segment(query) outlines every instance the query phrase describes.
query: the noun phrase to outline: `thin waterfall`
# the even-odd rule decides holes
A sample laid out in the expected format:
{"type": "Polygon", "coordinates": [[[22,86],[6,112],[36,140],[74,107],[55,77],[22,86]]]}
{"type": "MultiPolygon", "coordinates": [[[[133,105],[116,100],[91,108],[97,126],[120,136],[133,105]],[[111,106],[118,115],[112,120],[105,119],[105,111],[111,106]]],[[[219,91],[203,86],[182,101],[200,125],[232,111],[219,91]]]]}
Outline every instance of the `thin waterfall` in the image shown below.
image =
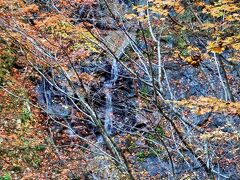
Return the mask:
{"type": "Polygon", "coordinates": [[[107,134],[111,134],[112,133],[112,129],[113,123],[112,125],[113,117],[113,112],[112,101],[111,84],[109,81],[106,85],[105,83],[105,89],[106,87],[105,93],[106,99],[105,116],[104,127],[107,133],[107,134]]]}
{"type": "Polygon", "coordinates": [[[116,80],[117,80],[118,76],[118,65],[116,60],[114,59],[112,63],[111,72],[111,77],[110,81],[106,82],[104,86],[105,86],[105,95],[106,101],[105,112],[105,116],[104,127],[107,133],[108,134],[112,134],[113,122],[113,117],[114,119],[113,113],[112,96],[112,89],[114,88],[116,80]]]}
{"type": "Polygon", "coordinates": [[[116,59],[113,59],[111,73],[111,81],[113,85],[114,85],[118,77],[118,65],[116,59]]]}

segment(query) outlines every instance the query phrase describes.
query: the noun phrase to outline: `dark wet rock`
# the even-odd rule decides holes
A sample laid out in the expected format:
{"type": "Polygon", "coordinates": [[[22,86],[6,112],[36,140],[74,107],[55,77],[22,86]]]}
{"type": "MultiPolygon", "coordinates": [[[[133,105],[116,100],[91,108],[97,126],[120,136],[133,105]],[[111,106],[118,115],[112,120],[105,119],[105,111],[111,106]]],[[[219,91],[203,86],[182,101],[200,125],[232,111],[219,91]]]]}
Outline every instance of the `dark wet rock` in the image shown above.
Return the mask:
{"type": "Polygon", "coordinates": [[[206,121],[210,120],[208,118],[210,117],[211,113],[207,113],[203,115],[200,115],[192,114],[191,113],[190,118],[194,120],[193,123],[194,124],[198,126],[202,126],[206,123],[208,122],[206,121]]]}
{"type": "Polygon", "coordinates": [[[214,128],[216,128],[224,126],[226,123],[226,116],[224,119],[224,117],[220,115],[217,115],[213,117],[209,125],[209,127],[214,128]]]}
{"type": "Polygon", "coordinates": [[[141,163],[141,166],[148,172],[150,176],[156,176],[157,174],[161,174],[161,176],[167,176],[167,171],[169,168],[169,166],[167,162],[164,162],[160,160],[156,157],[152,156],[153,157],[147,157],[144,162],[141,163]]]}
{"type": "MultiPolygon", "coordinates": [[[[135,112],[139,109],[136,97],[135,82],[142,93],[151,94],[154,92],[150,88],[139,81],[133,82],[126,70],[119,65],[118,68],[118,77],[113,81],[111,72],[112,68],[111,61],[104,58],[100,61],[87,60],[83,63],[75,64],[78,73],[88,73],[95,76],[99,79],[98,83],[89,86],[89,90],[91,99],[86,99],[87,101],[92,102],[99,118],[104,125],[106,109],[106,89],[111,93],[113,124],[111,135],[120,134],[124,134],[126,131],[147,130],[150,118],[156,126],[161,117],[159,113],[145,110],[141,110],[141,112],[135,112]],[[112,86],[106,86],[109,82],[112,86]]],[[[165,66],[168,79],[163,78],[163,96],[167,99],[175,98],[176,100],[187,99],[193,96],[199,97],[202,96],[212,96],[223,97],[224,94],[215,65],[211,61],[206,61],[201,64],[202,69],[190,66],[183,62],[166,62],[165,66]],[[167,87],[169,83],[172,95],[167,87]],[[203,70],[209,76],[204,76],[203,70]],[[210,85],[213,82],[215,90],[210,85]]],[[[74,108],[67,98],[65,94],[60,92],[42,79],[39,83],[37,90],[39,97],[38,102],[46,108],[49,114],[56,116],[63,122],[71,126],[74,131],[80,135],[86,136],[93,132],[97,138],[98,143],[103,141],[99,132],[94,126],[90,126],[86,123],[82,122],[73,122],[69,116],[74,108]],[[65,107],[70,105],[70,109],[65,107]]],[[[239,117],[228,117],[227,119],[225,114],[215,114],[207,113],[203,115],[199,115],[189,112],[190,123],[195,126],[203,126],[207,124],[209,128],[220,128],[224,126],[223,132],[234,132],[234,128],[226,126],[228,121],[234,126],[239,127],[239,117]]],[[[167,170],[171,169],[169,163],[166,158],[159,159],[151,156],[146,158],[141,164],[142,168],[147,170],[152,177],[159,174],[164,177],[168,177],[167,170]]],[[[182,161],[176,165],[176,173],[180,174],[189,171],[193,171],[182,161]]],[[[239,86],[234,82],[238,77],[238,72],[232,68],[228,68],[228,73],[232,75],[231,86],[239,86]]],[[[229,169],[221,169],[221,172],[230,175],[232,179],[237,179],[236,170],[232,167],[232,171],[229,169]]],[[[71,130],[54,125],[57,133],[64,131],[69,137],[73,135],[71,130]]],[[[68,89],[68,85],[63,83],[59,83],[61,88],[70,95],[72,91],[68,89]]],[[[66,80],[61,74],[54,78],[58,81],[66,82],[66,80]]],[[[240,100],[240,93],[233,91],[234,96],[236,100],[240,100]]],[[[191,159],[195,159],[189,152],[184,152],[191,159]]],[[[198,168],[199,164],[195,161],[191,165],[198,168]]],[[[202,170],[199,170],[200,177],[204,177],[202,170]]],[[[143,74],[143,78],[147,81],[149,81],[147,76],[143,74]]],[[[171,118],[176,115],[173,113],[168,113],[171,118]]],[[[144,145],[139,142],[135,143],[140,147],[144,145]]],[[[80,86],[77,82],[74,87],[78,88],[80,86]]],[[[169,106],[163,106],[164,109],[169,109],[169,106]]],[[[115,138],[114,141],[117,142],[121,140],[115,138]]],[[[234,159],[228,153],[229,159],[234,159]]],[[[52,77],[51,72],[47,76],[52,77]]],[[[226,149],[230,149],[227,143],[226,149]]],[[[223,54],[227,57],[229,55],[223,54]]],[[[121,142],[124,144],[127,142],[121,142]]]]}
{"type": "Polygon", "coordinates": [[[63,117],[67,117],[70,113],[70,109],[63,106],[64,105],[58,104],[52,104],[52,105],[48,107],[49,111],[48,113],[51,114],[63,117]]]}
{"type": "Polygon", "coordinates": [[[58,92],[54,90],[52,86],[44,80],[45,81],[44,83],[37,86],[37,90],[36,91],[38,95],[38,102],[43,106],[46,108],[46,113],[47,113],[54,116],[62,117],[66,117],[70,114],[70,110],[65,102],[65,95],[58,92]],[[56,101],[55,103],[55,99],[57,98],[58,102],[56,101]],[[63,102],[60,101],[64,100],[63,101],[63,102]]]}

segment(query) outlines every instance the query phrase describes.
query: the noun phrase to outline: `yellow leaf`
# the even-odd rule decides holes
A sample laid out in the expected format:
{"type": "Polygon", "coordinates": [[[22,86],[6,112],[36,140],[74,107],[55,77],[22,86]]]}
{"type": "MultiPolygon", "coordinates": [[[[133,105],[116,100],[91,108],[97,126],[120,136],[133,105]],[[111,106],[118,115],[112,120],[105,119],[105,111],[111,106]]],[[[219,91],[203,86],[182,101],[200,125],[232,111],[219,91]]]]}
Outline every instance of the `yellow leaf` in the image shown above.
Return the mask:
{"type": "Polygon", "coordinates": [[[125,18],[130,20],[137,17],[137,15],[135,14],[128,14],[124,16],[126,17],[125,18]]]}
{"type": "Polygon", "coordinates": [[[215,47],[211,49],[212,52],[217,53],[222,53],[223,52],[225,48],[223,47],[215,47]]]}
{"type": "Polygon", "coordinates": [[[238,50],[240,50],[240,43],[236,43],[231,45],[233,49],[238,50]]]}
{"type": "Polygon", "coordinates": [[[202,29],[206,30],[207,29],[215,27],[216,25],[212,23],[205,23],[202,25],[202,29]]]}
{"type": "Polygon", "coordinates": [[[217,44],[219,43],[215,42],[209,42],[207,47],[208,51],[216,53],[222,53],[225,49],[225,48],[217,44]]]}

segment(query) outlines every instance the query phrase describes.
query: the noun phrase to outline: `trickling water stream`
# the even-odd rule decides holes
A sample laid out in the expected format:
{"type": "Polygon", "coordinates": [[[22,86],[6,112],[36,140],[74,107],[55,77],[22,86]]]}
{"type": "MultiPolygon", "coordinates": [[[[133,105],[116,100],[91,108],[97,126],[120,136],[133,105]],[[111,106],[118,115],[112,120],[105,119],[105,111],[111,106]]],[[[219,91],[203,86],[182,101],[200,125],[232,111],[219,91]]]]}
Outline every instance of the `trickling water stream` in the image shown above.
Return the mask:
{"type": "Polygon", "coordinates": [[[115,83],[118,77],[118,65],[116,60],[114,59],[112,63],[111,72],[111,77],[110,81],[109,81],[104,84],[105,92],[106,103],[105,110],[105,116],[104,127],[107,133],[108,134],[112,134],[113,124],[113,117],[114,119],[113,113],[112,96],[112,92],[111,92],[115,85],[115,83]]]}
{"type": "Polygon", "coordinates": [[[118,65],[116,59],[113,59],[111,73],[111,81],[113,85],[114,85],[118,77],[118,65]]]}

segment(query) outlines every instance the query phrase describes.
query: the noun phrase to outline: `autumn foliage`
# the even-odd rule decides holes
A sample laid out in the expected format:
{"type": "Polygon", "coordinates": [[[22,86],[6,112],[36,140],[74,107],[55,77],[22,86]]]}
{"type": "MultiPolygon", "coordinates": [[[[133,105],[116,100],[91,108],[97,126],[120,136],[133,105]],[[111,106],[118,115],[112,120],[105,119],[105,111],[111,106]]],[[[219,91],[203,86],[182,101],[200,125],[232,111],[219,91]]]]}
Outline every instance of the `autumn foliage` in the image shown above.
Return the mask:
{"type": "Polygon", "coordinates": [[[236,0],[200,1],[202,0],[148,0],[144,2],[126,2],[110,0],[97,1],[93,0],[48,0],[44,1],[8,0],[0,0],[0,115],[0,179],[19,178],[56,179],[92,178],[96,175],[103,179],[109,177],[119,179],[178,178],[178,173],[185,179],[210,179],[214,177],[239,179],[239,171],[237,142],[239,138],[240,97],[239,93],[240,81],[240,36],[239,32],[240,10],[240,3],[236,0]],[[114,121],[115,134],[108,134],[104,128],[104,111],[107,107],[107,100],[111,102],[110,114],[114,121]],[[159,164],[168,164],[156,175],[152,175],[144,163],[149,162],[153,156],[159,164]],[[60,107],[62,113],[67,112],[67,116],[56,118],[54,112],[50,111],[50,106],[60,107]],[[44,83],[43,103],[42,105],[38,93],[44,83]],[[112,79],[113,73],[117,74],[117,79],[112,79]],[[124,109],[129,109],[127,113],[121,113],[124,109]],[[71,124],[76,124],[76,129],[72,128],[71,124]],[[181,167],[185,168],[184,172],[180,171],[181,167]],[[132,115],[134,120],[135,124],[131,122],[132,115]],[[51,102],[46,101],[50,96],[51,102]],[[108,95],[113,96],[110,101],[108,95]],[[129,105],[123,104],[130,101],[129,105]],[[103,142],[97,138],[101,137],[103,142]]]}

